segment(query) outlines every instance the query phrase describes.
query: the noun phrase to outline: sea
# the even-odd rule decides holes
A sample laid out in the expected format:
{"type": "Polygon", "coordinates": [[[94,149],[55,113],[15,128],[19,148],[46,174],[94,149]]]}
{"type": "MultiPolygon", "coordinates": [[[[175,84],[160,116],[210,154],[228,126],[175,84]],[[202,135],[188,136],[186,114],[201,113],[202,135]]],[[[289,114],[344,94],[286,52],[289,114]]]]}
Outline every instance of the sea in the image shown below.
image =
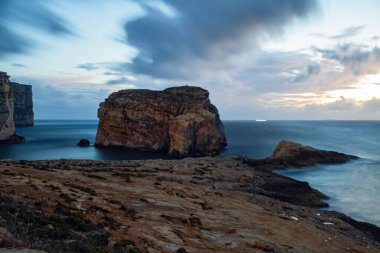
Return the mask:
{"type": "MultiPolygon", "coordinates": [[[[319,165],[304,169],[290,169],[277,172],[298,180],[309,182],[311,186],[328,195],[329,210],[334,210],[345,213],[356,219],[372,223],[380,226],[380,121],[224,121],[228,144],[227,148],[221,152],[221,156],[241,155],[253,158],[264,158],[270,156],[277,143],[282,140],[289,140],[321,149],[332,150],[358,156],[362,159],[339,165],[319,165]]],[[[27,138],[27,144],[0,145],[0,159],[35,160],[70,158],[81,159],[116,160],[159,159],[169,159],[161,154],[130,151],[119,149],[103,149],[92,146],[85,148],[76,145],[79,140],[83,138],[94,142],[97,129],[98,121],[77,121],[37,120],[34,127],[17,127],[17,133],[27,138]]]]}

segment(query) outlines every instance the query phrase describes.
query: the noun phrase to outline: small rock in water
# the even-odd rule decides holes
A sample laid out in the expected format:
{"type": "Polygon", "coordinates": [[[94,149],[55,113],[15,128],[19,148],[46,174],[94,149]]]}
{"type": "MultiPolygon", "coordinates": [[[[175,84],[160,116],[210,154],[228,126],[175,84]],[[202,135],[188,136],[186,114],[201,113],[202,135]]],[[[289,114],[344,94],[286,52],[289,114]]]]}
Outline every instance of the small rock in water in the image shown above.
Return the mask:
{"type": "Polygon", "coordinates": [[[80,143],[77,143],[77,146],[83,147],[87,147],[90,146],[90,141],[86,139],[82,139],[78,142],[80,143]]]}

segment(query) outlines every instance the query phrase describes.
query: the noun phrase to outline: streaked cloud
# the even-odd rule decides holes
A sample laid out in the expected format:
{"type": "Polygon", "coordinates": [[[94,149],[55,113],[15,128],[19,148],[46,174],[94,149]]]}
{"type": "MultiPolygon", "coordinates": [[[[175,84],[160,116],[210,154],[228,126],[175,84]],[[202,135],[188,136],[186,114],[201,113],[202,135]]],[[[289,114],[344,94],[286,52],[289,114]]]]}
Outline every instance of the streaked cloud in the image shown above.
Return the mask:
{"type": "Polygon", "coordinates": [[[363,25],[358,25],[360,26],[351,26],[344,29],[341,33],[333,35],[329,35],[320,33],[311,33],[312,36],[329,39],[340,40],[340,39],[344,39],[356,36],[360,34],[365,28],[367,26],[363,25]]]}
{"type": "Polygon", "coordinates": [[[130,82],[126,77],[122,77],[118,79],[115,79],[107,81],[107,85],[115,85],[124,84],[128,84],[130,82]]]}
{"type": "Polygon", "coordinates": [[[39,0],[30,1],[18,0],[2,0],[0,3],[0,58],[1,58],[9,54],[18,54],[27,52],[31,48],[35,46],[35,41],[30,37],[31,32],[26,29],[20,29],[20,27],[27,27],[33,31],[40,32],[56,36],[74,34],[69,24],[64,19],[57,15],[48,8],[45,1],[39,0]]]}
{"type": "Polygon", "coordinates": [[[75,1],[46,1],[0,0],[0,36],[7,39],[0,41],[0,63],[15,81],[29,83],[35,85],[36,116],[40,118],[57,117],[78,117],[82,114],[95,118],[98,104],[109,94],[120,89],[133,88],[161,89],[171,86],[191,84],[202,86],[210,91],[211,100],[217,105],[223,119],[249,119],[256,118],[279,119],[350,119],[379,118],[380,80],[380,58],[378,24],[380,20],[376,12],[378,2],[364,0],[359,3],[353,0],[328,2],[315,0],[207,0],[151,0],[147,1],[125,0],[79,2],[75,1]]]}
{"type": "Polygon", "coordinates": [[[150,5],[144,5],[147,15],[130,22],[125,25],[128,43],[139,50],[138,56],[134,58],[132,63],[126,66],[132,72],[159,78],[190,78],[196,75],[202,75],[205,69],[227,67],[227,63],[236,64],[234,57],[241,54],[248,55],[257,52],[261,40],[267,37],[277,37],[282,35],[284,27],[296,19],[305,18],[317,10],[318,6],[317,1],[311,0],[307,1],[291,0],[272,0],[260,1],[242,0],[238,2],[231,0],[214,0],[204,1],[200,0],[186,1],[176,1],[162,0],[160,4],[167,7],[166,9],[172,10],[169,14],[160,8],[155,8],[150,5]]]}
{"type": "Polygon", "coordinates": [[[26,66],[27,65],[17,63],[15,63],[13,64],[11,65],[15,67],[25,68],[26,66]]]}

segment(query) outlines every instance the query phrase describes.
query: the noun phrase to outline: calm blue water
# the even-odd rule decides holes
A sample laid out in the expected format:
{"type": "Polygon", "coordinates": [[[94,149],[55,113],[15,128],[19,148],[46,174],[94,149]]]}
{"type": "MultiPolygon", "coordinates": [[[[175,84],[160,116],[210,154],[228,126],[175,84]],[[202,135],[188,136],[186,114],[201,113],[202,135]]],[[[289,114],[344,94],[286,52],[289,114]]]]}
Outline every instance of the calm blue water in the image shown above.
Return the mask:
{"type": "MultiPolygon", "coordinates": [[[[331,197],[329,201],[331,209],[343,212],[355,218],[380,225],[380,121],[269,121],[265,122],[245,121],[225,121],[225,127],[229,146],[221,155],[243,155],[255,158],[263,158],[269,156],[278,142],[283,139],[294,141],[322,149],[333,150],[359,156],[364,158],[354,162],[340,165],[317,166],[304,170],[291,169],[281,173],[302,181],[307,181],[315,188],[331,197]]],[[[90,159],[103,159],[107,160],[160,158],[164,156],[157,154],[151,154],[121,150],[99,149],[94,147],[84,148],[77,147],[76,143],[82,138],[89,139],[93,144],[97,128],[97,121],[36,121],[36,127],[25,127],[17,129],[17,133],[27,138],[28,144],[10,145],[0,145],[0,159],[54,159],[67,158],[90,159]]]]}

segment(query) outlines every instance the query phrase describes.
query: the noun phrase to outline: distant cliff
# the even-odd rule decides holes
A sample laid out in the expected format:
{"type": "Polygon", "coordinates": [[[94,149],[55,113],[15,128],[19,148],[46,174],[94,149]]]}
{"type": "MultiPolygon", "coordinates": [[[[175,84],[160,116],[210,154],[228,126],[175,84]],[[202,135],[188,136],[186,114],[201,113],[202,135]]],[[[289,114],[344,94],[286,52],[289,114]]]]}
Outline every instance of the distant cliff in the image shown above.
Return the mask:
{"type": "Polygon", "coordinates": [[[33,100],[32,91],[32,87],[31,85],[27,85],[15,83],[11,82],[12,86],[14,101],[14,113],[13,118],[15,126],[33,126],[34,124],[33,100]]]}
{"type": "Polygon", "coordinates": [[[182,156],[192,156],[216,154],[226,145],[226,140],[224,132],[224,126],[220,120],[217,108],[210,103],[208,91],[198,87],[183,86],[171,88],[162,91],[142,90],[123,90],[113,93],[101,104],[98,111],[99,125],[95,145],[105,147],[123,147],[131,149],[161,152],[182,156]]]}

